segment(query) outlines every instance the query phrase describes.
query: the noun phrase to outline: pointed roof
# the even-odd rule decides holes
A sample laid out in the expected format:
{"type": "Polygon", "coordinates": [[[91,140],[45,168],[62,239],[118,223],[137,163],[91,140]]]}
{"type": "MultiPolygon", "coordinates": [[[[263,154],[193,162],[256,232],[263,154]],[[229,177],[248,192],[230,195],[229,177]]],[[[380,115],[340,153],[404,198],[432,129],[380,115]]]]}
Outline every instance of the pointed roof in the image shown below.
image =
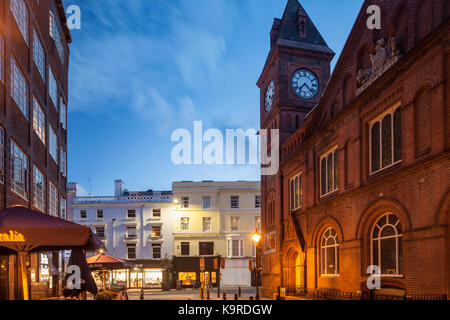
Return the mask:
{"type": "MultiPolygon", "coordinates": [[[[279,30],[278,43],[281,44],[279,40],[286,40],[300,43],[304,47],[309,44],[316,49],[319,47],[325,47],[320,51],[331,51],[309,16],[301,5],[298,0],[288,0],[283,16],[280,22],[279,30]],[[306,17],[306,37],[301,37],[298,22],[298,18],[301,16],[306,17]]],[[[284,41],[281,41],[284,45],[288,44],[284,41]]]]}

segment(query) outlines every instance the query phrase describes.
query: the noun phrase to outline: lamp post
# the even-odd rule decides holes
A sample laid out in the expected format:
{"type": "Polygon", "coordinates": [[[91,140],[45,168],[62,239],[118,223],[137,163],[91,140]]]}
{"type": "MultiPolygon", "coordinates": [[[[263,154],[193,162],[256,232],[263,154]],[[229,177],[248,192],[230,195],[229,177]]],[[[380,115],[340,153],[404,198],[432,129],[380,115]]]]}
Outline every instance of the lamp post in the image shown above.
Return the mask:
{"type": "Polygon", "coordinates": [[[260,300],[259,284],[260,282],[261,262],[261,235],[257,230],[254,235],[253,233],[252,239],[255,244],[256,250],[256,261],[255,265],[256,273],[256,295],[255,300],[260,300]]]}

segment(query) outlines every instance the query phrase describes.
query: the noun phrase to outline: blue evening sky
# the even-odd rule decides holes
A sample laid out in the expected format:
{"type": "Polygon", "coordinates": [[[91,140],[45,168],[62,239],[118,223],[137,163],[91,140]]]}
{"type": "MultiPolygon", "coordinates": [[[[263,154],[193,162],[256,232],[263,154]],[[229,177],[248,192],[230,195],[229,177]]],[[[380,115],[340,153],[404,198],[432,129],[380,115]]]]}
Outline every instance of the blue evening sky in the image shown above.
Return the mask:
{"type": "MultiPolygon", "coordinates": [[[[185,128],[192,132],[194,119],[203,121],[204,130],[214,127],[221,130],[259,128],[259,91],[256,84],[269,50],[269,33],[274,17],[281,18],[287,0],[64,0],[65,7],[76,3],[82,10],[82,30],[72,30],[69,88],[69,122],[68,151],[69,181],[79,183],[94,195],[113,195],[113,179],[123,179],[130,190],[170,190],[172,181],[231,180],[259,180],[259,170],[257,165],[224,166],[174,165],[171,160],[171,150],[176,144],[169,139],[174,129],[185,128]]],[[[362,4],[362,0],[300,0],[303,6],[329,45],[337,53],[333,65],[337,60],[362,4]]]]}

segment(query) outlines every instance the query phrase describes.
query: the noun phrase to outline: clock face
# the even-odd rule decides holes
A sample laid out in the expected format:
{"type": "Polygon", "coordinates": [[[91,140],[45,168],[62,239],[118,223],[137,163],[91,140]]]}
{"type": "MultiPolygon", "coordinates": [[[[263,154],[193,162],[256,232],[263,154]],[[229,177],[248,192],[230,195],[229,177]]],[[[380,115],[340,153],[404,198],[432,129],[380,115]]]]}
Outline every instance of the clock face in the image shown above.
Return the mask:
{"type": "Polygon", "coordinates": [[[269,84],[269,85],[266,91],[265,100],[265,108],[266,112],[269,112],[271,110],[273,103],[275,92],[275,82],[272,80],[269,84]]]}
{"type": "Polygon", "coordinates": [[[315,75],[311,72],[307,70],[301,69],[294,73],[292,80],[292,87],[295,93],[300,97],[304,99],[310,99],[314,98],[317,94],[319,89],[319,83],[315,75]]]}

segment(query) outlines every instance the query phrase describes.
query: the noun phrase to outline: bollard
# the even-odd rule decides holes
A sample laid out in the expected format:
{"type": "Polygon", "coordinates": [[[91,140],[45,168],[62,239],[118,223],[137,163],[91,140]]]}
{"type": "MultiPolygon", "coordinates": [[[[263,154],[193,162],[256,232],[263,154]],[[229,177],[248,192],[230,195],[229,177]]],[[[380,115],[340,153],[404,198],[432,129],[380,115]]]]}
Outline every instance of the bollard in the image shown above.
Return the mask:
{"type": "Polygon", "coordinates": [[[200,288],[200,296],[201,300],[204,300],[204,288],[200,288]]]}
{"type": "Polygon", "coordinates": [[[206,296],[208,301],[210,300],[210,289],[208,288],[206,292],[206,296]]]}
{"type": "Polygon", "coordinates": [[[240,299],[242,296],[241,287],[238,288],[238,294],[240,299]]]}
{"type": "Polygon", "coordinates": [[[141,289],[140,294],[140,300],[144,300],[144,289],[141,289]]]}
{"type": "Polygon", "coordinates": [[[236,292],[234,295],[234,300],[239,300],[238,295],[236,292]]]}
{"type": "Polygon", "coordinates": [[[220,298],[220,287],[218,287],[217,290],[217,298],[220,298]]]}
{"type": "Polygon", "coordinates": [[[226,292],[224,290],[223,295],[223,300],[227,300],[226,292]]]}
{"type": "Polygon", "coordinates": [[[253,301],[254,300],[253,296],[250,296],[250,301],[253,301]]]}

